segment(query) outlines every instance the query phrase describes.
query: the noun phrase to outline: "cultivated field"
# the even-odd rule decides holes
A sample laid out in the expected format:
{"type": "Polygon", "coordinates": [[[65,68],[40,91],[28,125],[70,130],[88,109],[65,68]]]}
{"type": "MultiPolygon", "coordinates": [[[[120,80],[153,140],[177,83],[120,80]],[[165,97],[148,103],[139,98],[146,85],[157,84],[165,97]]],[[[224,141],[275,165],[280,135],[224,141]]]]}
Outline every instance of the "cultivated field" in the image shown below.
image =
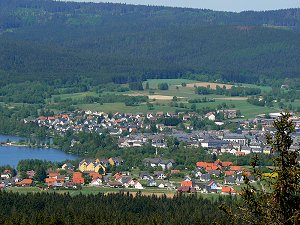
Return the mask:
{"type": "MultiPolygon", "coordinates": [[[[236,109],[241,111],[242,115],[246,118],[252,118],[259,114],[275,112],[281,111],[280,110],[277,103],[274,103],[274,107],[269,108],[251,105],[247,101],[247,97],[233,97],[210,94],[212,95],[201,95],[195,94],[194,85],[201,85],[205,87],[208,85],[213,89],[218,85],[222,88],[224,84],[220,83],[204,82],[199,82],[194,80],[180,79],[151,79],[147,81],[151,90],[118,92],[104,92],[100,94],[114,94],[119,95],[121,94],[131,96],[148,96],[153,107],[149,108],[146,103],[141,103],[136,106],[125,106],[125,104],[120,102],[114,103],[107,103],[101,104],[97,103],[85,104],[78,104],[73,106],[76,108],[86,110],[110,112],[115,113],[113,112],[135,113],[139,112],[141,113],[161,111],[164,112],[172,112],[188,110],[192,104],[187,100],[207,98],[216,100],[213,102],[195,103],[197,110],[206,107],[215,109],[219,105],[224,104],[228,105],[230,109],[236,109]],[[170,86],[168,90],[158,90],[158,83],[166,83],[170,86]],[[172,101],[174,96],[177,96],[177,102],[172,101]],[[182,83],[188,84],[184,87],[182,85],[182,83]]],[[[52,98],[58,97],[62,99],[70,98],[74,100],[81,99],[86,96],[98,96],[100,95],[94,92],[83,92],[79,93],[57,95],[52,98]]],[[[241,86],[256,88],[260,88],[262,92],[270,90],[272,88],[263,86],[263,87],[251,84],[244,84],[241,86]]],[[[300,107],[300,101],[296,100],[295,102],[291,103],[294,107],[300,107]]],[[[225,84],[226,88],[230,88],[233,84],[225,84]]],[[[143,82],[144,89],[147,82],[143,82]]]]}

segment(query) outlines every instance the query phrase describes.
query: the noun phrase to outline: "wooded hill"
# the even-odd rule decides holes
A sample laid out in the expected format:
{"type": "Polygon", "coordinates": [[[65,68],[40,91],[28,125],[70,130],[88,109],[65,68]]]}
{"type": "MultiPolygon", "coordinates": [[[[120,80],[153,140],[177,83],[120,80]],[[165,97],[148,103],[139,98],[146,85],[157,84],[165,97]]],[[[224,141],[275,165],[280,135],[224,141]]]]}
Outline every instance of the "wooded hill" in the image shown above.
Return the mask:
{"type": "Polygon", "coordinates": [[[0,0],[0,67],[1,85],[13,82],[22,82],[28,80],[41,80],[53,84],[72,82],[76,83],[79,79],[87,78],[95,84],[110,82],[122,83],[149,78],[163,78],[192,77],[196,74],[207,74],[215,80],[255,83],[260,82],[266,83],[269,78],[300,77],[300,9],[295,9],[261,12],[250,12],[235,13],[204,10],[162,7],[135,6],[122,4],[55,2],[47,0],[0,0]]]}

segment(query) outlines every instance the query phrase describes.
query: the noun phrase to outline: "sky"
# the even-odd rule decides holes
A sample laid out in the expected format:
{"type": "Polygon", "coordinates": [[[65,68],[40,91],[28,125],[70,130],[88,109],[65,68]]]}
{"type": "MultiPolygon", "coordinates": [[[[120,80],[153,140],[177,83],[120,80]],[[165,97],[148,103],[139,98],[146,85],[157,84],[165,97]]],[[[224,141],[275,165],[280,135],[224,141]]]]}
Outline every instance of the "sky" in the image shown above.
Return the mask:
{"type": "Polygon", "coordinates": [[[102,2],[123,3],[141,5],[157,5],[177,7],[185,7],[205,9],[210,9],[222,11],[228,11],[237,12],[249,10],[253,10],[257,11],[268,10],[280,9],[293,8],[300,8],[300,0],[65,0],[67,1],[90,2],[102,2]]]}

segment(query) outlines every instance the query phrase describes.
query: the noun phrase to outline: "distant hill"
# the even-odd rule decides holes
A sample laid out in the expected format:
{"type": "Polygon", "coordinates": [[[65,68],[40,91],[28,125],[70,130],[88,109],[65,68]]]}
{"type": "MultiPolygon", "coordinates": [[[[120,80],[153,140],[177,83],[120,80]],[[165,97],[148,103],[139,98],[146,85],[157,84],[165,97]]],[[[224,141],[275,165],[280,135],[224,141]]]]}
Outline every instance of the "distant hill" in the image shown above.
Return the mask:
{"type": "Polygon", "coordinates": [[[264,82],[271,77],[276,79],[300,77],[300,9],[294,9],[260,12],[249,11],[240,13],[218,12],[206,10],[160,7],[137,6],[120,4],[57,2],[45,0],[0,0],[0,84],[30,80],[44,80],[51,84],[59,81],[68,82],[76,82],[77,77],[86,77],[97,83],[113,82],[120,83],[149,78],[174,78],[196,74],[209,74],[212,78],[226,81],[247,82],[264,82]]]}

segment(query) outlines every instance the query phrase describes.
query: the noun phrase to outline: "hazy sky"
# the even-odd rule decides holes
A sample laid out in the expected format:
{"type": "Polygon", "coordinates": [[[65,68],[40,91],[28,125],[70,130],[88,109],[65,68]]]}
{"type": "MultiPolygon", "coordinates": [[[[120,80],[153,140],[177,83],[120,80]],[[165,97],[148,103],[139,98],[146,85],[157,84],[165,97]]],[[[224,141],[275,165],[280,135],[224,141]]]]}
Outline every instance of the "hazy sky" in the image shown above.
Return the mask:
{"type": "Polygon", "coordinates": [[[150,5],[158,5],[171,6],[182,7],[203,8],[216,10],[229,11],[235,11],[256,10],[256,11],[277,9],[294,8],[300,8],[300,0],[66,0],[69,1],[92,2],[102,2],[125,3],[131,4],[150,5]]]}

